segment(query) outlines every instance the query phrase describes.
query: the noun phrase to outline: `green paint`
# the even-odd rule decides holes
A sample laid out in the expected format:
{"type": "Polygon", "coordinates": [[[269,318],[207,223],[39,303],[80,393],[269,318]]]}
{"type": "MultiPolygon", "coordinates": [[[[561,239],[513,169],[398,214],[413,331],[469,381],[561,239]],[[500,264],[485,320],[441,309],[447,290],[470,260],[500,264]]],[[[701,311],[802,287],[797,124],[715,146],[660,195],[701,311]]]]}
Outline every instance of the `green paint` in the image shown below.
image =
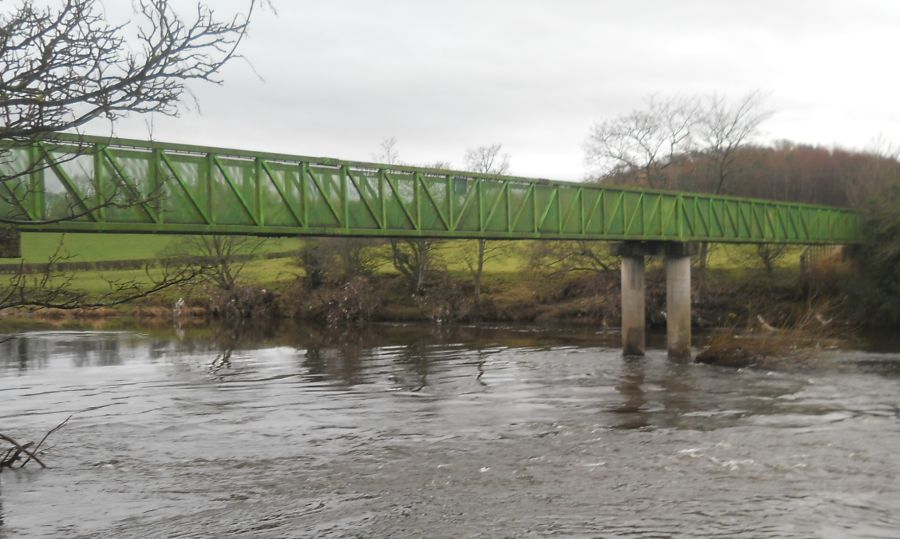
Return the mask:
{"type": "MultiPolygon", "coordinates": [[[[234,234],[268,236],[319,236],[696,241],[732,243],[842,244],[859,242],[859,216],[849,209],[702,194],[638,189],[361,162],[133,140],[58,135],[41,143],[40,152],[51,166],[38,174],[32,174],[30,190],[14,190],[14,203],[0,208],[0,217],[21,221],[20,229],[31,232],[149,233],[158,234],[234,234]],[[101,194],[110,181],[119,182],[138,212],[107,211],[80,190],[77,185],[95,185],[101,194]],[[61,165],[74,154],[94,156],[93,166],[73,178],[61,165]],[[142,200],[142,193],[153,193],[158,186],[159,199],[142,200]],[[53,172],[56,182],[50,187],[47,169],[53,172]]],[[[32,157],[39,153],[35,148],[21,148],[32,157]]]]}

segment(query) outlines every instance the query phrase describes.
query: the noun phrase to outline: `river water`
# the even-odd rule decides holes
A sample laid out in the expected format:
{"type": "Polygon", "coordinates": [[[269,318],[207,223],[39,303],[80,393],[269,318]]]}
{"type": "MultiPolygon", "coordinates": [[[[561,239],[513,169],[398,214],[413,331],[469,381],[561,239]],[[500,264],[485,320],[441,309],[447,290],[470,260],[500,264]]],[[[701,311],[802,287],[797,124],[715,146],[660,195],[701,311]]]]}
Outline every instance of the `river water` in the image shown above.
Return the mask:
{"type": "Polygon", "coordinates": [[[642,359],[622,359],[616,335],[571,329],[375,326],[336,335],[304,328],[281,328],[241,335],[222,330],[25,331],[0,344],[0,433],[33,440],[73,413],[72,421],[52,436],[44,459],[52,469],[4,470],[0,476],[0,537],[183,537],[231,535],[269,537],[900,537],[900,349],[895,341],[879,349],[860,343],[859,350],[823,352],[802,366],[766,371],[669,362],[657,347],[642,359]]]}

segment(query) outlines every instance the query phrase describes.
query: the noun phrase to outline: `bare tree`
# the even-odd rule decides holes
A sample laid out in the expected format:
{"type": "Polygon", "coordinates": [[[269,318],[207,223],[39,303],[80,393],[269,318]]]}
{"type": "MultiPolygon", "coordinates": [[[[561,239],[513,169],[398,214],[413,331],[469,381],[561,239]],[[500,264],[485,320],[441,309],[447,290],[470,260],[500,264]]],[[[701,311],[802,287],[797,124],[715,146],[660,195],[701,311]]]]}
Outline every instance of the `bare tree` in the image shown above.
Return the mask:
{"type": "Polygon", "coordinates": [[[710,163],[709,170],[715,182],[714,194],[722,194],[727,182],[735,173],[739,163],[737,159],[739,150],[754,139],[758,135],[761,124],[773,114],[765,105],[766,95],[757,90],[749,93],[730,103],[723,95],[714,94],[702,99],[695,130],[700,150],[710,163]]]}
{"type": "Polygon", "coordinates": [[[608,245],[604,242],[578,240],[568,241],[534,242],[529,254],[529,265],[536,270],[549,275],[564,275],[574,272],[583,272],[602,273],[614,275],[618,268],[618,258],[610,253],[608,245]]]}
{"type": "Polygon", "coordinates": [[[129,112],[178,115],[188,81],[197,80],[220,83],[218,75],[222,67],[236,55],[237,48],[245,35],[257,0],[248,0],[247,13],[222,20],[217,19],[212,9],[201,2],[196,4],[192,18],[186,20],[177,14],[168,0],[135,0],[135,21],[120,25],[112,24],[104,18],[101,4],[96,0],[61,0],[50,6],[24,0],[18,6],[0,14],[0,73],[0,115],[5,120],[0,127],[0,140],[30,141],[51,133],[78,128],[98,118],[112,122],[129,112]]]}
{"type": "Polygon", "coordinates": [[[755,247],[756,255],[763,265],[768,275],[772,276],[774,272],[776,264],[788,253],[788,246],[785,244],[757,244],[755,247]]]}
{"type": "Polygon", "coordinates": [[[90,294],[73,286],[74,274],[58,269],[70,257],[64,252],[62,240],[41,270],[29,271],[23,261],[16,272],[9,276],[5,284],[0,285],[0,310],[12,308],[45,308],[68,309],[114,306],[140,299],[169,288],[187,285],[204,275],[208,268],[205,264],[187,264],[172,258],[163,258],[158,264],[147,264],[144,268],[144,279],[106,279],[107,289],[102,292],[90,294]]]}
{"type": "Polygon", "coordinates": [[[439,262],[438,249],[438,244],[435,240],[421,239],[391,239],[390,244],[390,260],[393,266],[407,281],[410,292],[414,295],[421,294],[428,276],[436,267],[439,262]]]}
{"type": "MultiPolygon", "coordinates": [[[[428,275],[434,270],[438,259],[438,241],[431,239],[421,239],[417,238],[403,239],[393,239],[389,239],[390,249],[387,259],[392,265],[407,281],[410,291],[414,295],[421,294],[428,275]]],[[[392,136],[382,140],[379,146],[379,151],[373,155],[373,160],[386,164],[400,164],[397,137],[392,136]]],[[[430,168],[444,168],[445,163],[437,163],[430,168]]]]}
{"type": "Polygon", "coordinates": [[[307,287],[311,289],[318,288],[327,281],[329,276],[345,282],[358,277],[367,277],[373,274],[377,268],[383,261],[383,256],[373,248],[379,244],[377,240],[362,238],[331,237],[304,240],[304,245],[300,250],[298,262],[305,272],[307,287]]]}
{"type": "Polygon", "coordinates": [[[212,235],[210,236],[188,236],[172,249],[181,256],[201,263],[206,269],[203,275],[203,281],[221,291],[227,293],[234,292],[240,285],[240,276],[247,262],[251,260],[265,243],[266,239],[242,236],[232,236],[212,235]]]}
{"type": "Polygon", "coordinates": [[[274,295],[268,289],[244,285],[241,276],[247,263],[254,259],[267,240],[256,237],[211,235],[212,236],[189,236],[171,248],[174,258],[182,261],[185,265],[203,267],[204,271],[198,277],[197,282],[205,286],[207,305],[213,315],[232,321],[241,322],[253,318],[265,318],[275,314],[274,295]]]}
{"type": "MultiPolygon", "coordinates": [[[[738,171],[740,151],[759,133],[760,126],[773,113],[765,107],[765,95],[759,91],[752,91],[734,101],[717,94],[707,96],[660,98],[650,95],[644,108],[595,125],[586,142],[586,157],[589,164],[599,167],[602,179],[631,183],[656,188],[672,187],[675,179],[670,169],[674,164],[681,174],[687,172],[690,185],[707,189],[716,194],[728,192],[730,181],[738,171]],[[707,182],[699,181],[705,175],[707,182]]],[[[705,242],[701,247],[697,286],[702,292],[709,256],[709,246],[705,242]]]]}
{"type": "MultiPolygon", "coordinates": [[[[177,117],[190,81],[222,82],[218,75],[222,67],[236,56],[237,48],[246,34],[250,17],[260,0],[248,0],[246,13],[221,20],[202,2],[196,3],[190,17],[186,18],[177,13],[169,0],[135,0],[135,18],[125,24],[115,24],[105,19],[102,4],[97,0],[59,0],[50,4],[24,0],[8,11],[0,12],[0,148],[0,166],[0,174],[0,199],[15,206],[15,199],[32,189],[27,181],[19,181],[33,172],[50,166],[50,156],[27,152],[36,142],[56,132],[76,130],[91,122],[105,121],[111,129],[116,120],[130,113],[157,113],[177,117]],[[25,155],[27,163],[15,163],[25,155]]],[[[114,181],[90,207],[71,205],[64,216],[48,222],[79,218],[105,207],[123,208],[148,203],[159,196],[160,190],[147,194],[138,193],[114,181]]],[[[76,142],[63,154],[56,153],[51,160],[57,163],[73,160],[88,150],[76,142]]],[[[14,226],[35,220],[14,218],[1,221],[14,226]]]]}
{"type": "Polygon", "coordinates": [[[399,150],[397,149],[398,141],[394,135],[383,139],[379,144],[379,151],[372,155],[373,160],[379,163],[391,165],[400,163],[399,158],[399,150]]]}
{"type": "MultiPolygon", "coordinates": [[[[246,12],[221,19],[204,2],[195,2],[185,18],[169,0],[134,0],[135,17],[130,21],[119,25],[106,20],[100,0],[59,0],[47,3],[23,0],[0,11],[0,146],[0,198],[8,202],[21,194],[21,178],[50,165],[47,156],[29,157],[25,166],[11,164],[39,141],[56,132],[78,130],[91,122],[104,121],[111,129],[116,120],[130,113],[158,113],[177,117],[191,81],[221,82],[219,75],[222,67],[237,56],[237,48],[247,33],[250,17],[262,0],[247,0],[246,12]]],[[[21,273],[0,291],[0,308],[11,306],[49,306],[70,308],[120,303],[182,283],[197,273],[193,270],[163,271],[164,279],[143,290],[137,281],[111,283],[111,292],[91,300],[71,289],[71,278],[58,274],[52,260],[43,276],[21,273]]],[[[63,219],[76,219],[105,206],[124,207],[143,204],[159,193],[144,194],[125,192],[117,185],[91,208],[70,208],[63,219]]],[[[73,159],[84,151],[76,146],[63,159],[73,159]]],[[[22,224],[12,219],[6,225],[22,224]]]]}
{"type": "MultiPolygon", "coordinates": [[[[759,264],[769,277],[773,276],[778,263],[794,250],[791,245],[783,244],[756,244],[754,245],[732,245],[731,248],[726,248],[722,250],[732,262],[744,267],[750,267],[759,264]]],[[[800,266],[804,265],[803,259],[800,266]]]]}
{"type": "MultiPolygon", "coordinates": [[[[475,303],[477,307],[481,305],[482,279],[485,265],[489,260],[497,258],[506,253],[508,243],[500,241],[490,241],[486,239],[476,239],[471,248],[467,246],[464,257],[466,265],[473,279],[475,303]]],[[[509,154],[502,153],[502,145],[498,144],[480,146],[466,150],[464,161],[468,170],[481,173],[499,175],[508,174],[510,166],[509,154]]]]}
{"type": "Polygon", "coordinates": [[[502,144],[496,144],[480,146],[466,150],[464,160],[467,170],[481,173],[499,175],[508,174],[510,166],[510,157],[508,153],[502,153],[502,144]]]}
{"type": "Polygon", "coordinates": [[[628,176],[633,182],[653,188],[666,187],[664,171],[672,162],[675,157],[688,153],[693,147],[692,130],[697,120],[697,100],[693,98],[659,98],[651,95],[646,101],[646,106],[619,117],[595,124],[592,128],[585,145],[586,160],[589,165],[595,167],[603,177],[615,174],[628,176]]]}
{"type": "MultiPolygon", "coordinates": [[[[730,102],[723,96],[715,94],[702,99],[695,128],[697,139],[703,156],[708,163],[708,173],[712,178],[715,186],[713,192],[720,195],[727,187],[727,183],[737,172],[739,151],[758,134],[761,124],[773,114],[765,105],[765,95],[757,90],[743,96],[734,102],[730,102]]],[[[709,257],[709,244],[705,242],[701,245],[697,282],[701,293],[704,286],[709,257]]],[[[768,269],[770,265],[765,254],[773,251],[767,247],[758,252],[768,269]]]]}

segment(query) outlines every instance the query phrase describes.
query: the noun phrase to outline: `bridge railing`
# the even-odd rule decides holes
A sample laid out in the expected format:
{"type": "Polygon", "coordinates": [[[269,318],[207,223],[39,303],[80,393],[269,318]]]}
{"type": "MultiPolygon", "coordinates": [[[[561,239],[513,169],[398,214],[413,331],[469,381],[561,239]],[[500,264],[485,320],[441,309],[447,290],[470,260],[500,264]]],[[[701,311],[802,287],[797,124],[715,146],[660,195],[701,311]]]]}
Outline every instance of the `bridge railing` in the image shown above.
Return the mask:
{"type": "Polygon", "coordinates": [[[856,243],[859,232],[859,216],[849,209],[693,193],[678,193],[394,165],[100,137],[61,135],[29,147],[10,150],[1,164],[5,178],[0,183],[0,220],[32,231],[202,233],[287,236],[300,235],[528,239],[645,240],[821,244],[856,243]]]}

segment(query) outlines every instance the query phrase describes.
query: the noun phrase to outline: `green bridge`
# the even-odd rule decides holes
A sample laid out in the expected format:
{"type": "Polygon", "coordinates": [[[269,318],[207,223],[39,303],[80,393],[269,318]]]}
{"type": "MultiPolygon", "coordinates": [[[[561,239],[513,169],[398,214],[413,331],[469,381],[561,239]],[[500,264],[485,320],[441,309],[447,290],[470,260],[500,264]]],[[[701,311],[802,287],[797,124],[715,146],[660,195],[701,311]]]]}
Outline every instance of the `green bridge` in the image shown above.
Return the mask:
{"type": "Polygon", "coordinates": [[[433,169],[133,140],[59,135],[25,150],[17,150],[13,159],[3,163],[5,180],[0,183],[0,219],[24,231],[222,234],[463,238],[745,242],[760,243],[832,244],[855,243],[859,228],[858,216],[848,209],[703,194],[668,192],[433,169]]]}
{"type": "Polygon", "coordinates": [[[230,234],[269,236],[367,236],[376,237],[577,240],[617,241],[622,264],[622,335],[625,354],[643,354],[645,343],[645,257],[666,257],[668,343],[670,356],[689,356],[691,343],[690,257],[697,242],[809,244],[851,244],[860,241],[860,216],[843,208],[692,193],[669,192],[416,167],[143,141],[60,134],[36,144],[5,150],[0,161],[0,222],[15,243],[18,231],[43,232],[230,234]]]}

